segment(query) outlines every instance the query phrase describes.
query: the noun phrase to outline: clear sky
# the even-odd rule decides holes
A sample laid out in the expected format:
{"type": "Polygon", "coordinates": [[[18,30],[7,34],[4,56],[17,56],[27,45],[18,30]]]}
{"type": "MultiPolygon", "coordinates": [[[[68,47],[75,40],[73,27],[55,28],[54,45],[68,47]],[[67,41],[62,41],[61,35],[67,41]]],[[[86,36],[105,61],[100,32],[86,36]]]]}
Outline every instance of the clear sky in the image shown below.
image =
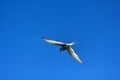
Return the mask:
{"type": "Polygon", "coordinates": [[[73,0],[74,1],[66,0],[54,0],[56,1],[50,0],[1,0],[0,3],[0,80],[120,80],[120,1],[118,0],[77,0],[79,1],[73,0]],[[41,38],[41,36],[51,39],[68,43],[74,41],[81,43],[73,46],[74,50],[78,54],[85,64],[81,64],[75,60],[65,51],[61,53],[59,51],[59,47],[53,46],[45,42],[41,38]]]}

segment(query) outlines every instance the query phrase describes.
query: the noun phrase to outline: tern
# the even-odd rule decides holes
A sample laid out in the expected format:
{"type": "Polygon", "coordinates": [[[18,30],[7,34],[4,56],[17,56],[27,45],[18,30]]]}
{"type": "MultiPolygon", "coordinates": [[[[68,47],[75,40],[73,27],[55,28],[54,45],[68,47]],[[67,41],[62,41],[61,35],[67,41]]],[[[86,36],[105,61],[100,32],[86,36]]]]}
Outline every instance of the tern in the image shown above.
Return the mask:
{"type": "Polygon", "coordinates": [[[60,52],[66,50],[67,50],[70,55],[79,62],[82,63],[83,63],[83,62],[75,52],[75,51],[70,47],[76,44],[74,42],[65,44],[65,43],[53,40],[52,40],[42,37],[43,40],[48,43],[53,44],[51,45],[61,46],[60,51],[60,52]]]}

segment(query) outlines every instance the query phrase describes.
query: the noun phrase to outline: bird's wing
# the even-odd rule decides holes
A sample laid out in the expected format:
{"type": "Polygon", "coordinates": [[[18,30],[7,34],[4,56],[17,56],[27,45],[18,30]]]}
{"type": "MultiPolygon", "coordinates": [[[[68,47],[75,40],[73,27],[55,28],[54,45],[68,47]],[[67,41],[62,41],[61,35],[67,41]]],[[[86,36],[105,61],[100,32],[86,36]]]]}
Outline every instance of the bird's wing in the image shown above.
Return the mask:
{"type": "Polygon", "coordinates": [[[42,37],[43,40],[51,44],[61,46],[65,45],[65,43],[53,40],[48,40],[50,39],[44,38],[42,37]]]}
{"type": "Polygon", "coordinates": [[[79,57],[70,46],[68,49],[67,47],[67,50],[72,57],[81,63],[83,63],[81,59],[79,57]]]}

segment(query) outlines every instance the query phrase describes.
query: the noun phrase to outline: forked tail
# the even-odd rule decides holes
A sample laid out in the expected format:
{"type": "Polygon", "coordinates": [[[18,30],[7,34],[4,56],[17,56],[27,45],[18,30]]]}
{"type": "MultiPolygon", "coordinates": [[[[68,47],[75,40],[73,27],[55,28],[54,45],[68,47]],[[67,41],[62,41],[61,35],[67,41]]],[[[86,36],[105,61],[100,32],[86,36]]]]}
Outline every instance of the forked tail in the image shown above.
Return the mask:
{"type": "Polygon", "coordinates": [[[67,44],[67,45],[72,46],[80,43],[75,43],[75,41],[72,42],[67,44]]]}

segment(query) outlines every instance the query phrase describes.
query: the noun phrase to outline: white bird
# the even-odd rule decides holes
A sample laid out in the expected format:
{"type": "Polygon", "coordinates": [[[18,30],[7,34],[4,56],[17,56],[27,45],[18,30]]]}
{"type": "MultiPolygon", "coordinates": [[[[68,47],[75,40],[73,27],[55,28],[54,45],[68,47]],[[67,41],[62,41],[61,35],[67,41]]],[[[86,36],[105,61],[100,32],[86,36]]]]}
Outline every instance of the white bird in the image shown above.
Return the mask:
{"type": "Polygon", "coordinates": [[[60,52],[66,50],[67,50],[72,57],[78,61],[78,62],[83,63],[81,59],[79,57],[74,51],[71,47],[72,46],[76,44],[74,42],[65,44],[65,43],[53,40],[50,40],[46,38],[42,37],[42,39],[48,43],[59,46],[61,46],[60,51],[60,52]]]}

